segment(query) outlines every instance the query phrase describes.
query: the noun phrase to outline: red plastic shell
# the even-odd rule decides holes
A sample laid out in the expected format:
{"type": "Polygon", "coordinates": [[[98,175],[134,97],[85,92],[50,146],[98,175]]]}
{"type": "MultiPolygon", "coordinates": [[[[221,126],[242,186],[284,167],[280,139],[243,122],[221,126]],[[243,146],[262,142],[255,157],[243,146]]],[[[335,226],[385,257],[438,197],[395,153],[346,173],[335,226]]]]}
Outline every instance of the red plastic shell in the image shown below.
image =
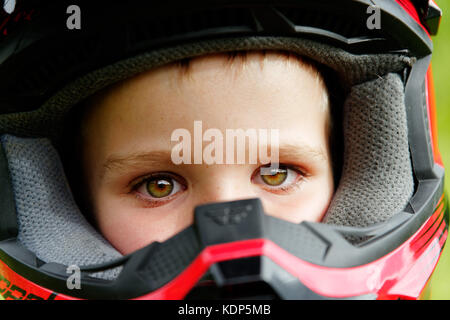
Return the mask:
{"type": "Polygon", "coordinates": [[[428,70],[425,83],[426,87],[426,98],[429,122],[429,126],[430,130],[429,131],[431,135],[432,147],[433,154],[435,163],[436,163],[443,167],[443,163],[441,155],[439,151],[438,140],[437,116],[436,109],[436,104],[432,71],[432,67],[431,64],[428,70]]]}
{"type": "Polygon", "coordinates": [[[405,9],[405,10],[422,28],[427,34],[429,37],[430,35],[427,29],[423,26],[418,13],[415,7],[410,0],[396,0],[397,3],[405,9]]]}

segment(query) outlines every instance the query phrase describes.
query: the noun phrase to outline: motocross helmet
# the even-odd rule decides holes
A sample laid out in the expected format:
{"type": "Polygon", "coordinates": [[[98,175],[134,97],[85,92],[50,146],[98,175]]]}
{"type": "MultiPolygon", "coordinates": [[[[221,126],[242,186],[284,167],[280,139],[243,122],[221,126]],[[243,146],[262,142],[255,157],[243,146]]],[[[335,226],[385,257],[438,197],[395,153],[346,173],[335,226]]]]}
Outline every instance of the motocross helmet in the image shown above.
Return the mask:
{"type": "Polygon", "coordinates": [[[416,299],[422,297],[447,239],[448,209],[443,187],[444,167],[438,150],[432,77],[430,63],[433,47],[431,38],[438,30],[441,12],[432,0],[269,0],[151,1],[77,1],[3,0],[0,16],[0,294],[6,299],[184,299],[209,298],[340,299],[416,299]],[[323,221],[292,223],[267,215],[258,198],[200,205],[195,208],[194,223],[164,242],[155,242],[129,255],[121,255],[88,221],[72,195],[59,152],[66,142],[60,132],[71,109],[101,89],[155,67],[188,58],[214,53],[242,50],[284,50],[306,57],[333,71],[346,94],[341,104],[343,144],[342,169],[335,194],[323,221]],[[80,266],[80,287],[75,289],[68,286],[70,266],[80,266]],[[80,21],[70,20],[77,12],[82,14],[80,21]]]}

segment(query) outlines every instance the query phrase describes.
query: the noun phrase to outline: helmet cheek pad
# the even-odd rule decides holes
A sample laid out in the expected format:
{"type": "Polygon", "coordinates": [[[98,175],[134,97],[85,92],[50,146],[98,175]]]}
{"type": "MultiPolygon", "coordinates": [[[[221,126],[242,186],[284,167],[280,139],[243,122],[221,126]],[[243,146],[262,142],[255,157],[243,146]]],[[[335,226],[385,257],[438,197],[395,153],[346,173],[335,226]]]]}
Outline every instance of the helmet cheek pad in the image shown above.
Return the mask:
{"type": "Polygon", "coordinates": [[[357,54],[317,41],[286,36],[244,36],[192,41],[146,52],[119,61],[76,78],[50,97],[38,108],[30,111],[0,115],[1,140],[0,179],[5,187],[0,193],[4,203],[0,217],[0,269],[4,276],[26,275],[28,280],[61,298],[191,298],[203,295],[203,286],[197,285],[200,280],[212,279],[215,285],[206,289],[210,298],[214,288],[235,286],[235,292],[244,292],[243,285],[252,283],[255,289],[247,295],[254,297],[256,293],[290,299],[313,298],[350,298],[417,297],[425,285],[439,256],[446,238],[447,221],[443,194],[443,168],[434,162],[428,128],[425,74],[428,69],[430,56],[418,58],[402,52],[357,54]],[[65,142],[60,140],[64,119],[70,109],[94,93],[116,82],[165,64],[187,58],[213,53],[240,50],[286,50],[314,60],[335,72],[346,94],[342,108],[343,116],[344,149],[342,173],[335,195],[322,223],[291,223],[266,215],[258,199],[251,199],[196,207],[194,224],[163,243],[153,243],[130,255],[122,256],[87,222],[72,196],[57,150],[65,142]],[[67,276],[66,267],[72,265],[81,266],[82,284],[80,290],[69,290],[66,284],[67,276]],[[223,223],[223,215],[232,216],[237,223],[223,223]],[[389,287],[385,285],[389,279],[395,279],[389,287]]]}

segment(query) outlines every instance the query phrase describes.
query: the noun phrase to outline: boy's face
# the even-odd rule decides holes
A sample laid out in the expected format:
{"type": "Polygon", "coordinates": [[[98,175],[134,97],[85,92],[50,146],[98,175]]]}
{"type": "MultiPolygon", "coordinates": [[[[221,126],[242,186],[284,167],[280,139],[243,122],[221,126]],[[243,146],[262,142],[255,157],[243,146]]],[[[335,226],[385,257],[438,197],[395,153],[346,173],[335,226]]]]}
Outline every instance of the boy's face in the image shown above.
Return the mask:
{"type": "MultiPolygon", "coordinates": [[[[320,221],[328,206],[333,195],[333,176],[328,141],[328,111],[323,105],[325,88],[311,68],[292,58],[281,58],[276,54],[249,53],[245,61],[230,63],[225,55],[215,55],[194,60],[187,71],[175,65],[161,67],[119,84],[94,100],[94,105],[85,118],[83,130],[83,164],[87,190],[98,226],[104,237],[124,255],[153,242],[166,240],[193,222],[193,208],[202,203],[260,197],[266,213],[296,223],[306,220],[320,221]],[[225,145],[226,129],[279,129],[279,172],[271,176],[262,176],[258,170],[267,163],[250,164],[247,156],[245,164],[175,164],[170,157],[175,143],[170,138],[175,129],[188,129],[194,141],[194,121],[201,121],[203,133],[210,128],[218,129],[223,135],[225,145]]],[[[204,147],[210,142],[202,142],[204,147]]]]}

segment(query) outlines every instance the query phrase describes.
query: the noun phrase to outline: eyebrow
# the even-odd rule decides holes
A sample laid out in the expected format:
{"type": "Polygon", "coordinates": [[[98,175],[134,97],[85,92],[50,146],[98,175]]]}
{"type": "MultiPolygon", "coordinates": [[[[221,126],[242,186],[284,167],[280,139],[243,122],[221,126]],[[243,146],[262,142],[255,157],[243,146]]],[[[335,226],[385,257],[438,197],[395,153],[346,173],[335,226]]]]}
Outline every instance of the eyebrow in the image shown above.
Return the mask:
{"type": "Polygon", "coordinates": [[[158,150],[156,151],[149,151],[137,152],[123,155],[117,154],[110,155],[103,164],[101,173],[99,174],[102,179],[108,172],[115,171],[125,170],[131,167],[135,167],[150,166],[148,167],[156,166],[170,162],[171,162],[171,150],[158,150]]]}
{"type": "Polygon", "coordinates": [[[306,144],[296,145],[298,144],[282,144],[279,148],[279,152],[280,158],[292,158],[297,160],[314,158],[318,160],[327,160],[328,158],[325,152],[322,148],[318,147],[314,147],[306,144]]]}
{"type": "MultiPolygon", "coordinates": [[[[125,170],[131,167],[153,167],[172,162],[171,154],[171,150],[158,150],[156,151],[149,151],[137,152],[125,155],[113,155],[109,156],[103,165],[103,169],[100,176],[103,177],[107,172],[125,170]]],[[[307,159],[327,160],[327,157],[324,151],[320,148],[316,148],[308,145],[286,144],[279,145],[279,160],[286,160],[290,159],[299,161],[307,159]]]]}

